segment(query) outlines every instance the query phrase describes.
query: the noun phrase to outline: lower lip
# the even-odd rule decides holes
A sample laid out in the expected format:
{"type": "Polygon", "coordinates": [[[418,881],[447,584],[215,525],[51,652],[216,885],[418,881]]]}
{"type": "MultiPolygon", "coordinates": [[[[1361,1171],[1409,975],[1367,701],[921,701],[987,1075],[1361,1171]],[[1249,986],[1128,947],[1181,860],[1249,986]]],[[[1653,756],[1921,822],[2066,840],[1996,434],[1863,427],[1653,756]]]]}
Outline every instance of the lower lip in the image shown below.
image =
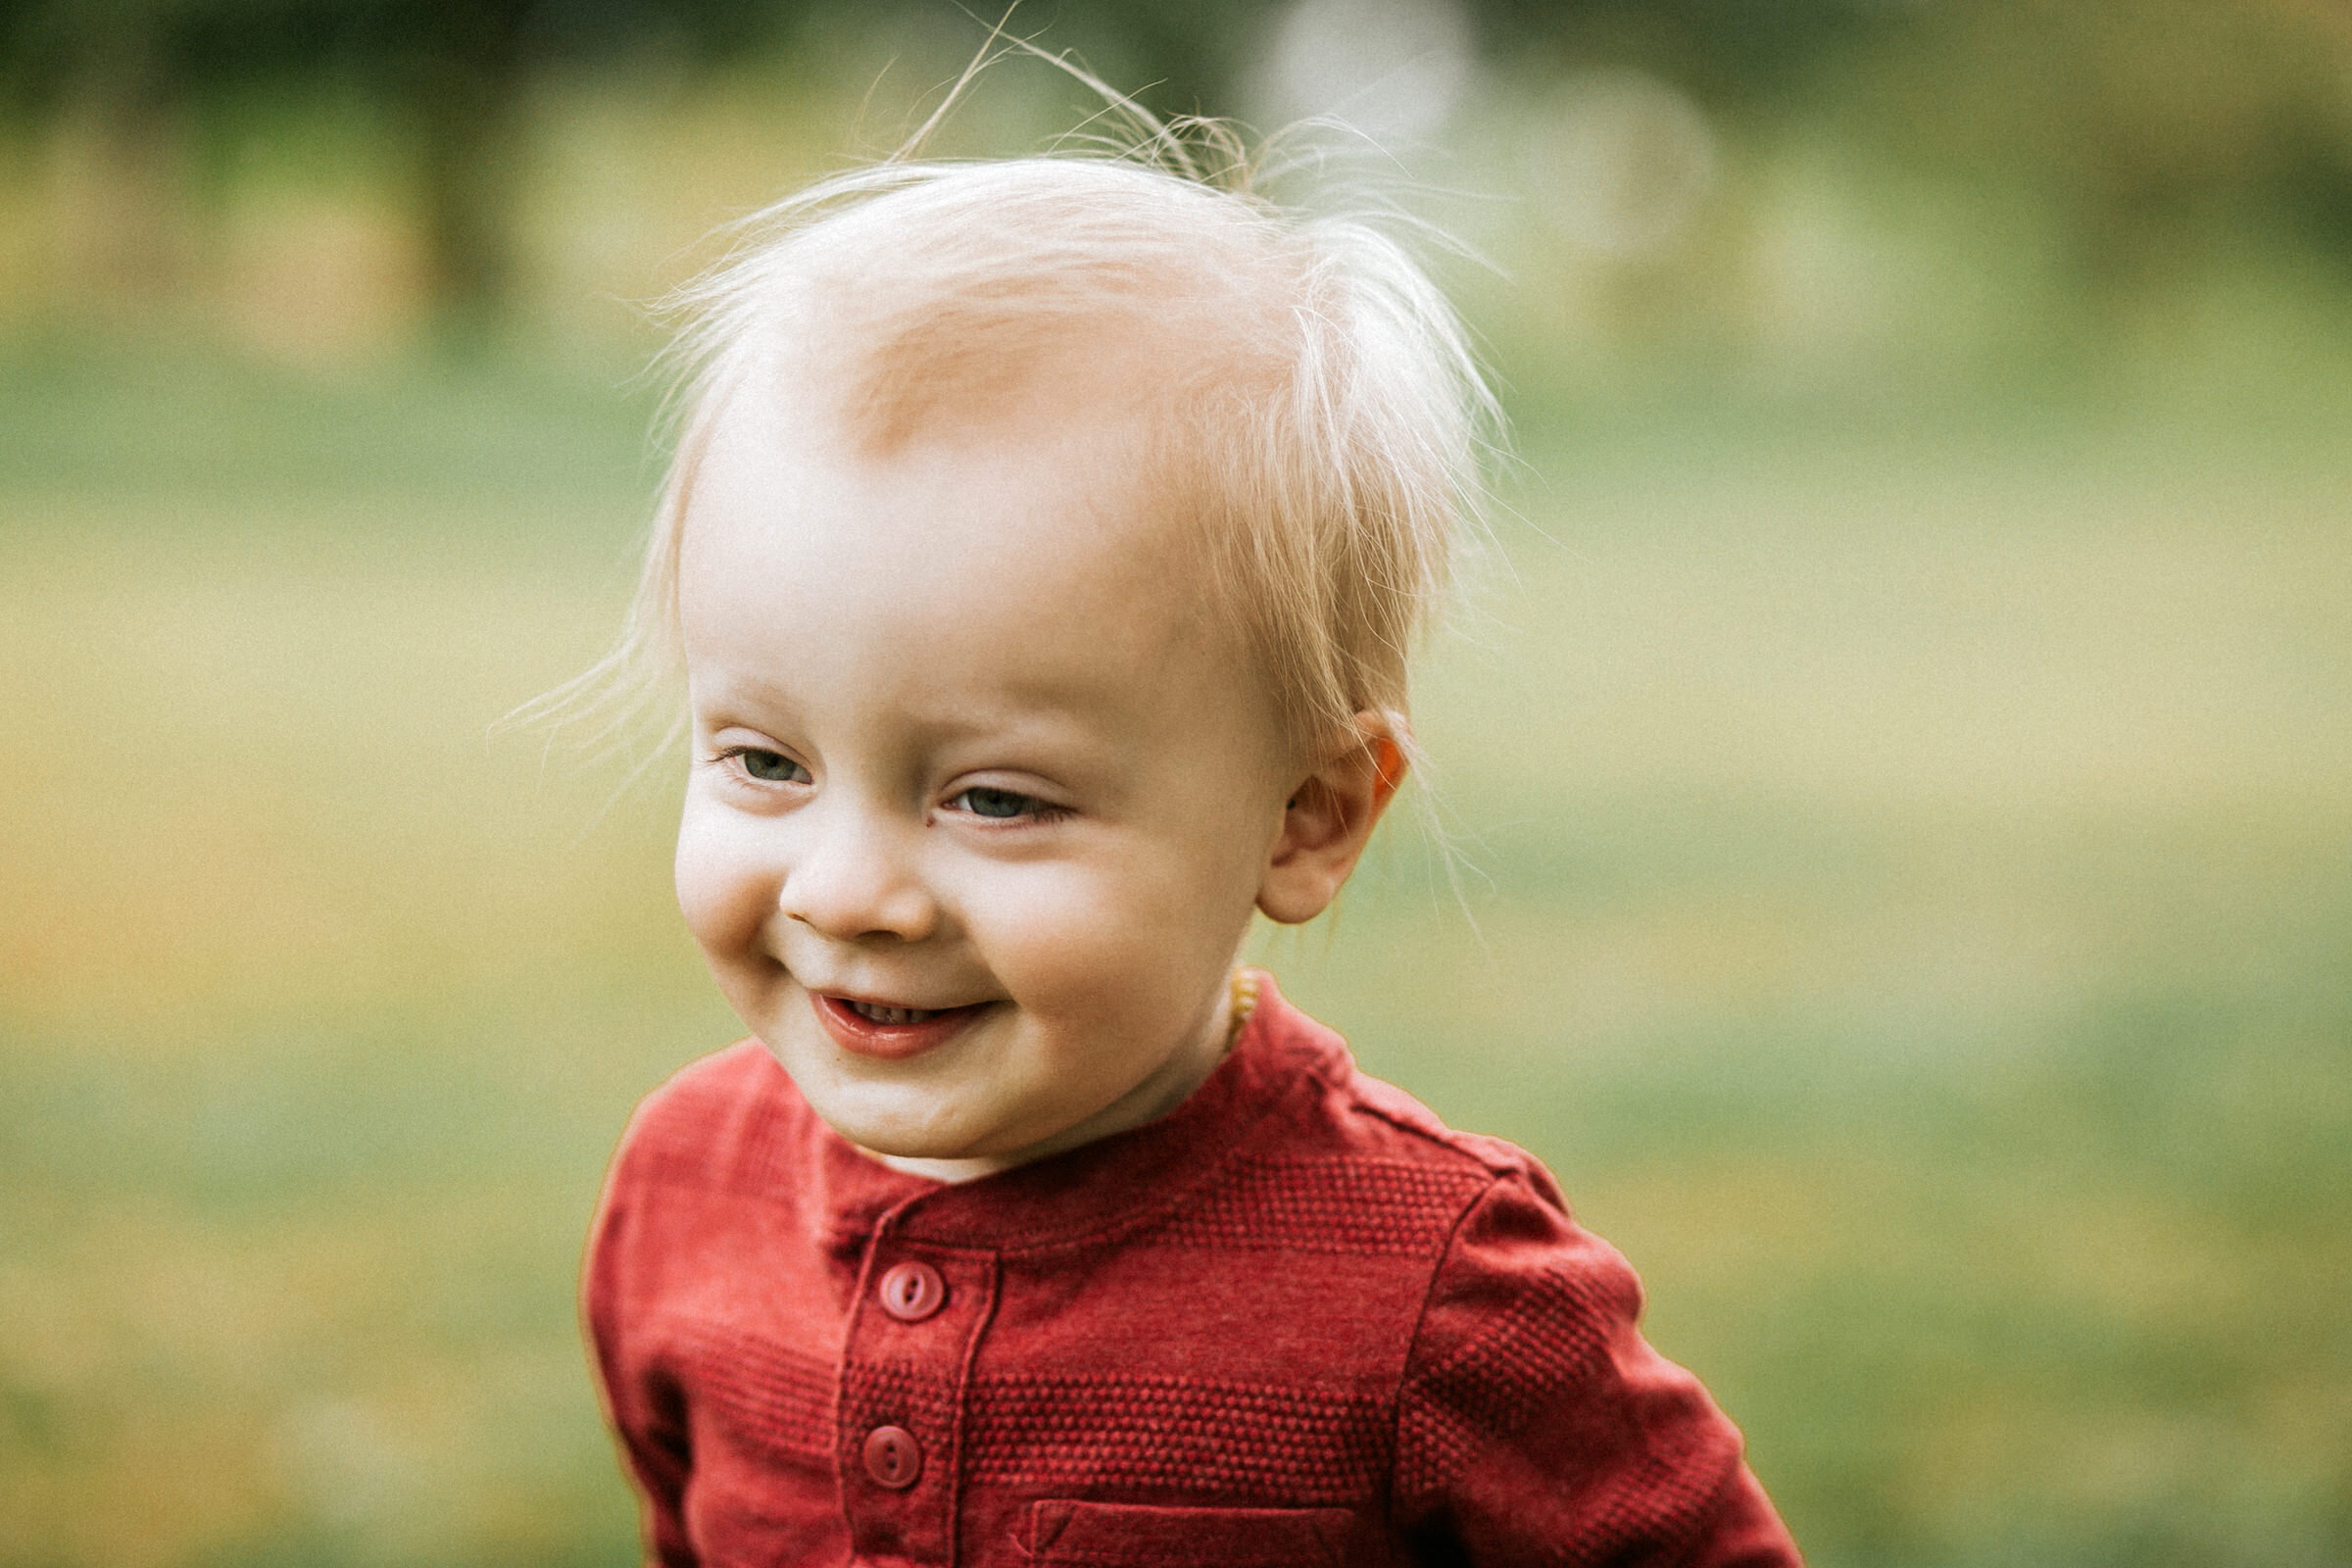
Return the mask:
{"type": "Polygon", "coordinates": [[[812,1008],[830,1038],[843,1050],[867,1057],[898,1059],[918,1055],[943,1044],[965,1028],[982,1010],[984,1004],[942,1010],[916,1022],[886,1024],[866,1018],[843,999],[809,993],[812,1008]]]}

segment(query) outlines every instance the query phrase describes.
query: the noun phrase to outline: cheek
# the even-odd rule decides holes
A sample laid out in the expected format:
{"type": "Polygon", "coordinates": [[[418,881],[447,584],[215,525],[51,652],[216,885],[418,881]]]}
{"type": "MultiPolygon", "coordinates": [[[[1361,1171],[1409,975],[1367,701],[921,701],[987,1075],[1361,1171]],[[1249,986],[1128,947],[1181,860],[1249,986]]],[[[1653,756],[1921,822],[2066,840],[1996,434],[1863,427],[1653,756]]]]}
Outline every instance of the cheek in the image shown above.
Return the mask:
{"type": "Polygon", "coordinates": [[[1247,927],[1255,888],[1215,858],[1161,852],[1108,860],[1041,864],[960,891],[956,899],[970,934],[1002,980],[1045,1005],[1154,1007],[1183,1000],[1221,973],[1247,927]]]}
{"type": "Polygon", "coordinates": [[[774,883],[762,873],[755,846],[728,813],[702,804],[690,794],[681,820],[674,862],[674,877],[678,903],[688,928],[713,958],[756,942],[776,897],[774,883]]]}

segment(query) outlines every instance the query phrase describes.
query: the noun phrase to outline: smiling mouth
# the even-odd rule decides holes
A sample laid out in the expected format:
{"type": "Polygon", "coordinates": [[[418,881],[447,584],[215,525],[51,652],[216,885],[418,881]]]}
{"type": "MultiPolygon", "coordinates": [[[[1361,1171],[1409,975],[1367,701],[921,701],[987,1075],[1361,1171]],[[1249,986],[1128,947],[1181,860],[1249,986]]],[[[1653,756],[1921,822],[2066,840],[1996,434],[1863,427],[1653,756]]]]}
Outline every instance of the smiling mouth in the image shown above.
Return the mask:
{"type": "Polygon", "coordinates": [[[887,1058],[903,1058],[917,1055],[949,1041],[990,1004],[985,1003],[936,1009],[906,1007],[810,992],[809,1003],[825,1032],[841,1049],[859,1055],[887,1058]]]}
{"type": "Polygon", "coordinates": [[[871,1022],[886,1025],[898,1025],[921,1022],[940,1015],[946,1011],[962,1009],[927,1009],[883,1005],[849,1000],[846,1004],[853,1011],[871,1022]]]}

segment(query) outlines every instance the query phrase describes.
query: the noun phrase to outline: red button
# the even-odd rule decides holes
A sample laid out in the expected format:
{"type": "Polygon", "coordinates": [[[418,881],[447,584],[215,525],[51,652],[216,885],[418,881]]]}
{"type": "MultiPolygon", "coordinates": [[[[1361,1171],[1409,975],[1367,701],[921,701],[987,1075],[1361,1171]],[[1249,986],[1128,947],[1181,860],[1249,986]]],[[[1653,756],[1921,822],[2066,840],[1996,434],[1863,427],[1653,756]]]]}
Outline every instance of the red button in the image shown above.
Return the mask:
{"type": "Polygon", "coordinates": [[[914,1485],[922,1466],[922,1454],[916,1439],[906,1429],[893,1425],[875,1428],[865,1440],[862,1452],[863,1463],[871,1479],[883,1487],[898,1490],[914,1485]]]}
{"type": "Polygon", "coordinates": [[[922,1261],[905,1261],[893,1266],[883,1275],[879,1289],[879,1298],[885,1310],[896,1319],[910,1323],[920,1321],[934,1314],[944,1305],[947,1294],[944,1279],[934,1267],[922,1261]]]}

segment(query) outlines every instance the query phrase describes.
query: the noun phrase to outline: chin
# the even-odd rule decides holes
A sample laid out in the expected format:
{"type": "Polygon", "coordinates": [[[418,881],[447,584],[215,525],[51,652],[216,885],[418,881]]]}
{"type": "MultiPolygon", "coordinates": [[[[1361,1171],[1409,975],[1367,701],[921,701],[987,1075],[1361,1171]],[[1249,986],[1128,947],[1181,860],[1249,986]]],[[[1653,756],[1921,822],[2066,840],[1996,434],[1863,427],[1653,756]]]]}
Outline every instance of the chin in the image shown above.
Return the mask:
{"type": "Polygon", "coordinates": [[[870,1153],[901,1159],[953,1159],[970,1156],[970,1151],[956,1141],[944,1137],[903,1133],[889,1128],[869,1129],[832,1122],[835,1131],[847,1141],[870,1153]]]}
{"type": "Polygon", "coordinates": [[[989,1140],[956,1127],[924,1122],[919,1119],[885,1115],[836,1114],[842,1108],[821,1103],[816,1097],[809,1097],[812,1108],[840,1137],[870,1153],[902,1159],[950,1160],[987,1157],[989,1140]]]}

